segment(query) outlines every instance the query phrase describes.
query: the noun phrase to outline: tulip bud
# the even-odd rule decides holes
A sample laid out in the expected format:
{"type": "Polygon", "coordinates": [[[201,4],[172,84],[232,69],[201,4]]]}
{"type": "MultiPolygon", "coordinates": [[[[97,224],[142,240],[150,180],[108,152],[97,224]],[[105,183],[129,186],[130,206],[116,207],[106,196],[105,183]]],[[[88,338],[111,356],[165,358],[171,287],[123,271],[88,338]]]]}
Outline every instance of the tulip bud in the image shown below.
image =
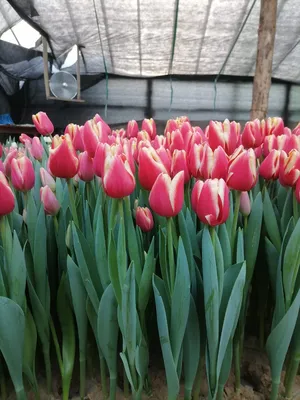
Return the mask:
{"type": "Polygon", "coordinates": [[[151,139],[151,146],[156,150],[161,147],[166,147],[166,137],[161,135],[157,135],[152,141],[151,139]]]}
{"type": "Polygon", "coordinates": [[[122,198],[130,195],[134,191],[135,187],[135,178],[133,174],[125,154],[115,155],[107,154],[105,158],[104,164],[103,177],[103,186],[105,193],[109,196],[113,198],[122,198]]]}
{"type": "Polygon", "coordinates": [[[151,190],[152,187],[158,176],[162,172],[167,174],[167,170],[160,158],[156,152],[152,147],[148,148],[146,147],[142,147],[139,153],[139,160],[138,158],[139,164],[138,173],[139,181],[142,187],[147,190],[151,190]]]}
{"type": "Polygon", "coordinates": [[[169,175],[165,173],[161,173],[157,178],[151,190],[149,197],[149,203],[152,209],[159,215],[165,217],[173,217],[177,215],[181,210],[183,205],[184,199],[184,171],[179,171],[172,180],[169,175]]]}
{"type": "Polygon", "coordinates": [[[149,135],[152,140],[155,138],[156,134],[156,126],[155,122],[152,118],[150,119],[144,119],[142,123],[142,130],[146,131],[149,135]]]}
{"type": "Polygon", "coordinates": [[[27,143],[32,143],[32,138],[27,135],[24,133],[22,133],[19,138],[19,141],[23,144],[25,145],[27,143]]]}
{"type": "Polygon", "coordinates": [[[104,124],[100,121],[99,121],[96,125],[95,120],[89,120],[84,124],[83,135],[83,141],[85,149],[92,158],[94,157],[97,146],[99,142],[106,143],[107,143],[108,139],[108,135],[107,130],[104,124]]]}
{"type": "Polygon", "coordinates": [[[242,143],[245,148],[256,148],[260,146],[263,143],[264,139],[264,133],[265,135],[264,129],[261,129],[261,124],[259,119],[254,119],[256,120],[247,122],[244,128],[242,135],[242,143]]]}
{"type": "Polygon", "coordinates": [[[232,155],[235,150],[239,144],[240,140],[240,124],[234,121],[230,123],[227,119],[223,122],[210,121],[209,125],[207,129],[208,142],[213,151],[219,146],[223,148],[228,155],[232,155]]]}
{"type": "Polygon", "coordinates": [[[229,162],[228,170],[227,185],[232,189],[240,191],[250,191],[255,185],[257,180],[256,159],[253,149],[244,150],[242,145],[231,155],[229,162]]]}
{"type": "Polygon", "coordinates": [[[259,169],[259,173],[264,179],[269,180],[274,180],[278,179],[279,176],[280,158],[281,151],[273,149],[263,161],[260,166],[259,169]]]}
{"type": "Polygon", "coordinates": [[[15,202],[15,198],[13,193],[9,185],[5,176],[1,171],[0,174],[0,216],[6,215],[10,213],[14,210],[15,202]]]}
{"type": "Polygon", "coordinates": [[[174,177],[178,172],[183,171],[184,173],[184,184],[188,183],[190,179],[190,175],[187,164],[186,154],[185,150],[175,150],[173,154],[172,161],[171,171],[171,175],[174,177]]]}
{"type": "Polygon", "coordinates": [[[8,177],[10,177],[11,173],[11,165],[12,161],[16,156],[17,158],[18,150],[16,149],[11,148],[7,154],[7,155],[4,161],[3,166],[4,164],[5,175],[8,177]]]}
{"type": "Polygon", "coordinates": [[[0,171],[4,173],[5,174],[4,164],[3,163],[1,159],[0,160],[0,171]]]}
{"type": "Polygon", "coordinates": [[[54,131],[54,127],[51,121],[45,112],[39,112],[35,115],[32,115],[32,119],[35,126],[38,132],[42,135],[51,135],[54,131]]]}
{"type": "Polygon", "coordinates": [[[67,125],[65,129],[64,134],[69,134],[69,135],[73,141],[74,137],[76,131],[79,130],[79,125],[71,123],[67,125]]]}
{"type": "Polygon", "coordinates": [[[71,250],[72,248],[72,234],[71,225],[70,222],[67,228],[65,239],[65,243],[67,248],[71,250]]]}
{"type": "Polygon", "coordinates": [[[128,122],[126,132],[128,138],[130,138],[137,137],[138,133],[139,130],[137,121],[133,120],[132,120],[128,122]]]}
{"type": "Polygon", "coordinates": [[[101,125],[101,129],[100,129],[102,133],[106,137],[111,134],[111,129],[107,123],[103,120],[99,114],[96,114],[93,119],[97,125],[100,124],[101,125]]]}
{"type": "Polygon", "coordinates": [[[201,178],[205,180],[210,178],[213,179],[217,178],[218,179],[222,179],[226,180],[227,176],[228,162],[228,157],[223,148],[220,146],[213,151],[206,142],[204,145],[199,145],[200,151],[200,165],[198,174],[201,178]]]}
{"type": "Polygon", "coordinates": [[[262,124],[265,124],[265,128],[264,126],[265,132],[265,136],[272,135],[279,136],[277,135],[282,135],[284,132],[284,124],[282,118],[276,117],[271,117],[264,121],[262,121],[262,124]]]}
{"type": "Polygon", "coordinates": [[[42,144],[39,138],[38,137],[34,137],[32,141],[31,148],[31,155],[37,160],[41,161],[43,156],[44,149],[42,144]]]}
{"type": "Polygon", "coordinates": [[[293,130],[292,133],[293,134],[294,134],[298,136],[300,135],[300,121],[293,130]]]}
{"type": "Polygon", "coordinates": [[[166,169],[169,174],[171,173],[171,168],[172,158],[169,150],[164,147],[165,146],[160,146],[156,151],[157,154],[161,160],[166,169]]]}
{"type": "Polygon", "coordinates": [[[138,206],[136,210],[136,216],[135,214],[136,222],[137,226],[139,226],[143,232],[147,232],[152,230],[154,225],[153,217],[151,212],[149,208],[145,207],[140,207],[138,206]]]}
{"type": "Polygon", "coordinates": [[[166,138],[166,142],[167,146],[171,152],[172,153],[176,150],[186,150],[187,148],[184,138],[180,130],[178,129],[172,132],[167,132],[166,138]]]}
{"type": "Polygon", "coordinates": [[[70,137],[67,133],[66,135],[60,136],[57,135],[53,138],[52,147],[50,150],[49,161],[49,168],[52,174],[56,177],[69,179],[75,176],[78,170],[79,162],[74,148],[70,137]]]}
{"type": "Polygon", "coordinates": [[[12,184],[17,190],[25,192],[30,190],[33,188],[35,181],[35,174],[34,169],[32,163],[28,157],[24,156],[17,159],[13,158],[11,165],[11,176],[12,184]]]}
{"type": "Polygon", "coordinates": [[[240,211],[243,216],[247,216],[250,214],[251,210],[251,205],[250,198],[248,192],[244,191],[242,193],[241,191],[240,202],[240,211]]]}
{"type": "Polygon", "coordinates": [[[56,183],[54,179],[50,173],[45,169],[42,166],[40,169],[40,176],[42,184],[42,186],[49,186],[52,191],[55,192],[56,188],[56,183]]]}
{"type": "Polygon", "coordinates": [[[279,181],[283,186],[287,186],[294,187],[300,175],[300,153],[297,149],[292,149],[287,156],[286,151],[281,151],[280,159],[279,174],[279,181]]]}
{"type": "Polygon", "coordinates": [[[224,180],[222,179],[209,179],[204,182],[202,181],[197,181],[192,191],[191,200],[193,210],[195,211],[200,221],[211,226],[214,226],[222,224],[226,221],[229,215],[230,208],[229,193],[229,189],[224,180]]]}
{"type": "Polygon", "coordinates": [[[45,186],[40,188],[40,195],[41,201],[44,207],[45,213],[53,216],[57,214],[61,206],[60,205],[55,195],[49,187],[50,186],[45,186]]]}
{"type": "Polygon", "coordinates": [[[88,182],[92,180],[94,176],[94,174],[93,159],[89,156],[87,152],[86,151],[80,154],[79,155],[79,164],[78,175],[81,180],[88,182]]]}

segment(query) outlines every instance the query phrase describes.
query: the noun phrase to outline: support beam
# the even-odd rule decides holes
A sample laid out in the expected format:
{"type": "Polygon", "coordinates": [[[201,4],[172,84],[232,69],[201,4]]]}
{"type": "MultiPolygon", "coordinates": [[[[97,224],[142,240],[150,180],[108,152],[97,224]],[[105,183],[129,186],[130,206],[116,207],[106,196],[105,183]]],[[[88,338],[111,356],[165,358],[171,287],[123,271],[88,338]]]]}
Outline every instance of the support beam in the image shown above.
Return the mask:
{"type": "Polygon", "coordinates": [[[277,0],[261,0],[261,5],[259,25],[256,64],[256,69],[253,84],[253,90],[251,114],[251,120],[256,118],[263,119],[267,117],[269,93],[271,87],[272,67],[276,29],[277,9],[277,0]]]}

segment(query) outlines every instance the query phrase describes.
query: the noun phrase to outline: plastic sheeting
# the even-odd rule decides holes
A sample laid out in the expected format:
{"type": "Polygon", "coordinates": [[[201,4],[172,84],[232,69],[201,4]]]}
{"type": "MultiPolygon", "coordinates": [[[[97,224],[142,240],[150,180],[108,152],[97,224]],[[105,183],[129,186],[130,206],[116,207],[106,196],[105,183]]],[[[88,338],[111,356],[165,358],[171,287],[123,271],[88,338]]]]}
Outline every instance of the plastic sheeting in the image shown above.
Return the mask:
{"type": "MultiPolygon", "coordinates": [[[[18,6],[48,34],[56,57],[69,50],[76,44],[80,46],[83,56],[82,74],[105,72],[105,64],[109,73],[133,76],[156,76],[170,74],[192,74],[210,75],[219,73],[243,23],[250,10],[253,0],[179,0],[178,21],[173,62],[171,64],[176,8],[176,0],[78,0],[10,0],[18,6]]],[[[273,77],[295,82],[300,82],[300,13],[299,0],[278,0],[277,30],[273,66],[273,77]]],[[[253,76],[255,69],[257,38],[260,4],[257,0],[222,73],[228,75],[253,76]]],[[[16,21],[16,14],[6,0],[0,0],[0,33],[16,21]]]]}

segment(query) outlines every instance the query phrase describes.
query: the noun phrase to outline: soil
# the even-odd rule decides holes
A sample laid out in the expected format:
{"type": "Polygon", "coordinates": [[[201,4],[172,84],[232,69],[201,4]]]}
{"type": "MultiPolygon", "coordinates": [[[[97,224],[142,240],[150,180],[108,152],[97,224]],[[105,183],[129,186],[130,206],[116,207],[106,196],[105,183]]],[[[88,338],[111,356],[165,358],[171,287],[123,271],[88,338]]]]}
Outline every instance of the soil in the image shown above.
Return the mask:
{"type": "MultiPolygon", "coordinates": [[[[258,350],[255,341],[248,340],[244,349],[243,362],[241,373],[242,381],[242,385],[239,395],[234,392],[234,373],[232,372],[225,388],[223,398],[229,400],[268,400],[270,396],[271,383],[270,370],[267,358],[264,352],[258,350]]],[[[150,365],[149,373],[151,385],[151,389],[149,395],[144,395],[143,400],[149,399],[156,400],[167,400],[167,388],[163,366],[159,362],[158,365],[150,365]]],[[[101,385],[94,379],[90,379],[87,384],[87,393],[86,400],[104,400],[101,390],[101,385]]],[[[43,390],[41,394],[41,400],[57,400],[61,399],[59,383],[59,377],[54,384],[57,394],[49,396],[43,390]]],[[[298,375],[294,387],[293,396],[290,400],[300,400],[300,375],[298,375]]],[[[203,400],[207,399],[207,386],[206,381],[204,378],[199,400],[203,400]]],[[[120,389],[117,394],[117,400],[121,400],[125,399],[124,395],[120,389]]],[[[72,400],[80,400],[77,392],[73,392],[72,400]]],[[[183,400],[183,385],[178,399],[183,400]]],[[[34,396],[30,395],[28,400],[34,400],[34,396]]],[[[284,379],[284,371],[282,377],[282,382],[284,379]]],[[[13,396],[8,399],[13,400],[13,396]]]]}

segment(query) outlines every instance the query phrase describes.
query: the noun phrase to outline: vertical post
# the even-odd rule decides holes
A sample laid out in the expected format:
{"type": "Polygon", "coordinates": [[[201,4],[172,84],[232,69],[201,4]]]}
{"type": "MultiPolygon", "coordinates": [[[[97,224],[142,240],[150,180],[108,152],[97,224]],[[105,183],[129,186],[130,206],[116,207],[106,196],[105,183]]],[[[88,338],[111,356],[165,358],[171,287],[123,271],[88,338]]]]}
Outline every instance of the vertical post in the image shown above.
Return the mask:
{"type": "Polygon", "coordinates": [[[43,51],[44,72],[44,81],[46,98],[47,100],[50,96],[49,80],[48,65],[48,50],[47,41],[45,37],[42,37],[43,51]]]}
{"type": "Polygon", "coordinates": [[[145,112],[145,118],[151,118],[153,117],[152,112],[152,80],[150,77],[147,81],[147,102],[145,112]]]}
{"type": "Polygon", "coordinates": [[[256,67],[253,85],[252,105],[251,112],[251,119],[257,118],[262,119],[266,118],[268,107],[269,91],[270,91],[272,72],[272,66],[274,47],[276,29],[277,9],[277,0],[261,0],[260,18],[259,22],[258,37],[257,52],[256,67]]]}
{"type": "Polygon", "coordinates": [[[77,61],[76,65],[77,83],[77,99],[80,100],[81,96],[81,84],[80,77],[81,79],[80,72],[80,49],[78,44],[77,47],[77,61]]]}

